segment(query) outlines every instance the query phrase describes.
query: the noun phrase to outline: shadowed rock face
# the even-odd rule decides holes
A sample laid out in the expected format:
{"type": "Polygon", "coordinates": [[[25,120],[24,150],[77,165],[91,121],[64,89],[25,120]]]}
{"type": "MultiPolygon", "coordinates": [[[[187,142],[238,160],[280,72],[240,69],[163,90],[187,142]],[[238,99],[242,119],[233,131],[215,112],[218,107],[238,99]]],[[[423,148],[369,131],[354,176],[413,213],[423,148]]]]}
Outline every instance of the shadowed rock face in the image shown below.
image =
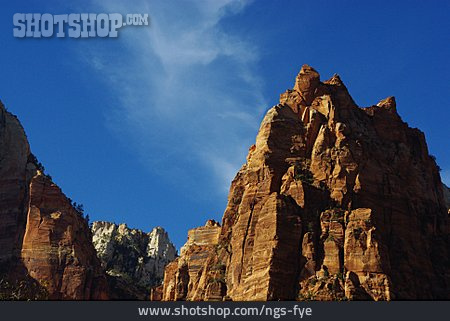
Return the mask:
{"type": "Polygon", "coordinates": [[[449,214],[450,212],[450,188],[448,187],[444,184],[443,183],[443,188],[444,198],[446,205],[449,210],[449,214]]]}
{"type": "Polygon", "coordinates": [[[410,128],[398,115],[395,97],[389,97],[368,108],[361,108],[356,105],[338,75],[324,82],[313,68],[305,65],[297,76],[294,88],[281,95],[279,104],[269,110],[263,120],[254,145],[250,147],[246,161],[232,182],[217,244],[209,244],[197,254],[195,244],[181,254],[177,264],[173,263],[166,268],[163,296],[164,300],[207,300],[212,286],[221,289],[214,292],[214,299],[249,300],[337,300],[450,299],[449,235],[448,218],[439,172],[435,162],[428,152],[424,134],[417,129],[410,128]],[[212,265],[222,267],[222,278],[199,278],[197,271],[206,276],[213,271],[212,265]]]}
{"type": "Polygon", "coordinates": [[[176,255],[176,250],[174,246],[170,241],[167,233],[163,228],[159,227],[154,228],[149,234],[136,229],[130,229],[124,224],[117,225],[113,223],[97,221],[92,224],[93,242],[103,266],[106,270],[110,284],[111,293],[111,298],[116,299],[148,299],[150,293],[151,287],[161,284],[164,274],[164,269],[167,264],[175,259],[176,255]]]}
{"type": "Polygon", "coordinates": [[[29,144],[21,124],[15,116],[6,111],[2,103],[0,101],[0,219],[0,262],[6,262],[13,258],[20,257],[21,242],[25,228],[27,212],[27,205],[30,181],[35,171],[35,166],[28,163],[30,152],[29,144]]]}
{"type": "MultiPolygon", "coordinates": [[[[91,241],[91,235],[87,223],[72,206],[70,201],[54,183],[37,168],[36,159],[32,156],[25,133],[17,118],[5,110],[4,106],[0,102],[0,271],[2,278],[9,280],[26,280],[43,288],[50,299],[107,299],[106,279],[91,241]]],[[[22,299],[33,299],[24,296],[22,299]]]]}

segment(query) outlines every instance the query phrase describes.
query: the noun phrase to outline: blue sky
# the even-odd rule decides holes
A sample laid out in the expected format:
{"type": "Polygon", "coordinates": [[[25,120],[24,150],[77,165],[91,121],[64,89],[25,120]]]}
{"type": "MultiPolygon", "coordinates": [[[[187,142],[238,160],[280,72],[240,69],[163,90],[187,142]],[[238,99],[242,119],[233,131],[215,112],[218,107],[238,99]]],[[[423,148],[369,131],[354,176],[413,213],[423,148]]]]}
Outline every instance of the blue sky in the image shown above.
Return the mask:
{"type": "Polygon", "coordinates": [[[425,132],[429,148],[441,167],[443,180],[450,186],[449,120],[450,116],[450,21],[450,1],[249,1],[218,0],[213,1],[112,1],[81,1],[71,4],[58,1],[9,3],[1,5],[0,18],[0,99],[22,121],[33,151],[68,196],[84,205],[92,220],[110,220],[148,231],[154,226],[162,225],[179,248],[185,241],[188,229],[201,225],[210,217],[220,221],[225,207],[230,181],[244,161],[249,146],[253,143],[264,112],[278,101],[279,94],[290,88],[302,64],[307,63],[316,68],[324,80],[338,72],[359,106],[369,106],[390,95],[396,96],[399,114],[411,125],[425,132]],[[12,36],[12,17],[15,12],[34,13],[149,13],[151,23],[148,27],[123,27],[117,38],[70,39],[19,39],[12,36]]]}

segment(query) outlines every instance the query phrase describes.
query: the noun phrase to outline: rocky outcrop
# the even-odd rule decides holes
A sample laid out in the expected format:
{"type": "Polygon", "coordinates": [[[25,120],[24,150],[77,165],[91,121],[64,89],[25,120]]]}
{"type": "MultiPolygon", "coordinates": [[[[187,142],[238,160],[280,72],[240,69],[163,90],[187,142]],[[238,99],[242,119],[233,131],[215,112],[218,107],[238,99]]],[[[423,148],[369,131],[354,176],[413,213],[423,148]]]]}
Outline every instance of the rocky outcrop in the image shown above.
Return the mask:
{"type": "Polygon", "coordinates": [[[360,108],[355,104],[338,74],[321,83],[318,72],[305,64],[297,76],[294,88],[281,95],[279,104],[269,110],[262,121],[255,143],[250,149],[247,160],[232,182],[217,244],[198,245],[190,241],[177,260],[167,266],[164,279],[163,300],[207,300],[211,299],[252,300],[340,300],[449,299],[450,279],[448,214],[444,200],[438,166],[428,152],[424,134],[403,122],[398,114],[395,98],[389,97],[370,107],[360,108]],[[208,275],[217,275],[216,266],[220,267],[220,282],[208,275]],[[207,293],[214,287],[212,299],[207,293]]]}
{"type": "MultiPolygon", "coordinates": [[[[51,180],[49,176],[43,174],[43,167],[31,153],[25,133],[17,118],[5,110],[4,106],[0,103],[0,276],[4,285],[19,281],[21,287],[40,287],[35,293],[46,293],[38,297],[16,296],[10,298],[25,299],[41,298],[81,300],[95,299],[104,299],[108,298],[106,278],[91,242],[90,230],[85,220],[71,202],[51,180]]],[[[14,289],[6,289],[0,288],[0,292],[14,293],[14,289]]],[[[9,298],[2,293],[2,298],[9,298]]]]}
{"type": "Polygon", "coordinates": [[[180,249],[180,257],[166,267],[162,292],[161,299],[166,301],[171,300],[221,300],[225,294],[225,266],[217,260],[217,255],[219,248],[219,236],[221,229],[219,224],[213,220],[209,220],[205,226],[193,229],[188,232],[188,240],[184,246],[180,249]]]}
{"type": "Polygon", "coordinates": [[[175,259],[176,255],[176,249],[169,239],[167,232],[162,227],[155,227],[150,233],[146,233],[140,230],[128,228],[125,224],[117,225],[113,223],[97,221],[92,224],[93,243],[100,259],[108,275],[111,291],[111,298],[116,299],[148,299],[152,287],[161,284],[164,274],[164,269],[167,264],[175,259]]]}
{"type": "Polygon", "coordinates": [[[47,290],[50,294],[49,299],[107,299],[107,288],[105,276],[97,258],[91,242],[92,236],[84,218],[73,207],[71,203],[54,183],[47,177],[38,172],[31,181],[27,223],[22,245],[21,255],[23,263],[31,277],[39,281],[47,290]]]}

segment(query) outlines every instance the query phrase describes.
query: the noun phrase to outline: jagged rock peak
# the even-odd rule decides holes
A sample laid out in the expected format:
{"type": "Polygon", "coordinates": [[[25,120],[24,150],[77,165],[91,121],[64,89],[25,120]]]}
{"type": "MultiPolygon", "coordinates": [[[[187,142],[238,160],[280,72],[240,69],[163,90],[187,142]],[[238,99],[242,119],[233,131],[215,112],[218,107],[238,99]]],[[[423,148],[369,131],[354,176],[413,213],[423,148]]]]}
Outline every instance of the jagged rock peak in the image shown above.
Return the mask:
{"type": "Polygon", "coordinates": [[[163,227],[159,226],[154,227],[150,232],[145,232],[139,229],[131,228],[125,223],[116,224],[116,223],[105,221],[96,221],[92,223],[92,230],[105,229],[109,229],[111,228],[119,230],[123,232],[127,231],[134,234],[139,234],[144,235],[142,234],[153,235],[157,234],[160,235],[164,235],[168,240],[168,234],[163,227]]]}
{"type": "Polygon", "coordinates": [[[324,82],[325,84],[341,86],[344,85],[342,80],[338,74],[336,72],[332,77],[324,82]]]}
{"type": "Polygon", "coordinates": [[[289,89],[280,95],[280,104],[289,106],[304,122],[305,126],[313,118],[317,118],[312,115],[307,107],[314,109],[327,116],[331,106],[327,104],[331,101],[331,96],[333,96],[336,103],[340,109],[348,109],[357,106],[350,95],[346,87],[338,74],[334,74],[331,78],[322,83],[318,72],[313,68],[304,64],[297,76],[293,89],[289,89]]]}
{"type": "Polygon", "coordinates": [[[205,226],[210,227],[220,227],[220,224],[216,221],[212,219],[209,220],[208,219],[205,225],[205,226]]]}
{"type": "Polygon", "coordinates": [[[301,77],[307,75],[313,75],[311,76],[320,80],[320,76],[318,72],[312,67],[307,64],[303,64],[301,68],[299,73],[297,77],[301,77]]]}
{"type": "Polygon", "coordinates": [[[396,101],[394,96],[390,96],[380,101],[376,106],[384,108],[390,111],[396,111],[396,101]]]}
{"type": "Polygon", "coordinates": [[[110,282],[120,289],[120,293],[112,293],[112,298],[129,299],[143,299],[147,298],[151,287],[161,284],[164,273],[165,266],[176,258],[176,251],[175,247],[170,240],[167,232],[161,227],[154,227],[151,232],[147,233],[138,229],[129,228],[126,224],[117,224],[109,222],[97,221],[92,224],[93,243],[102,264],[110,278],[110,282]]]}
{"type": "Polygon", "coordinates": [[[450,299],[449,219],[438,169],[428,151],[424,135],[420,130],[411,128],[394,112],[395,100],[389,97],[377,106],[358,108],[337,74],[325,83],[321,83],[317,71],[305,65],[298,76],[293,90],[288,90],[280,96],[280,103],[268,110],[262,122],[254,144],[249,150],[246,163],[241,168],[232,182],[221,229],[204,226],[188,231],[188,241],[178,259],[166,268],[162,298],[166,300],[339,300],[450,299]]]}
{"type": "Polygon", "coordinates": [[[320,83],[320,76],[318,72],[313,68],[308,65],[304,64],[296,78],[296,81],[293,89],[300,93],[303,98],[308,105],[311,102],[315,91],[317,87],[320,83]]]}

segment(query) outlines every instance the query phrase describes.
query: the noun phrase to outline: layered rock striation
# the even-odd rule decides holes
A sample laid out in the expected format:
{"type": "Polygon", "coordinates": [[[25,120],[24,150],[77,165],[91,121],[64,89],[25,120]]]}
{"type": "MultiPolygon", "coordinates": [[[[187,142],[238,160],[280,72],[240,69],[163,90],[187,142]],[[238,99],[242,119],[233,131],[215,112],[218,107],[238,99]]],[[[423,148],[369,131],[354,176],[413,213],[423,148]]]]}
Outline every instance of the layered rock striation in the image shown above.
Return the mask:
{"type": "Polygon", "coordinates": [[[117,225],[113,223],[98,221],[92,224],[93,243],[104,268],[108,275],[111,292],[111,298],[116,299],[148,299],[152,287],[160,285],[164,275],[164,269],[167,264],[175,259],[177,254],[175,247],[171,242],[166,231],[160,227],[155,227],[149,234],[137,229],[130,229],[124,224],[117,225]]]}
{"type": "Polygon", "coordinates": [[[24,130],[16,117],[6,110],[0,102],[0,276],[3,284],[19,284],[25,296],[15,293],[15,289],[0,286],[0,294],[3,299],[32,299],[37,298],[82,300],[95,299],[108,299],[108,292],[106,278],[91,241],[91,234],[87,223],[78,210],[73,207],[71,202],[43,171],[41,166],[31,152],[24,130]],[[34,289],[40,288],[32,293],[25,293],[29,289],[34,289]],[[32,297],[37,292],[39,297],[32,297]]]}
{"type": "Polygon", "coordinates": [[[263,120],[254,145],[250,147],[246,162],[233,180],[217,241],[201,245],[189,242],[176,261],[167,266],[164,279],[163,300],[170,300],[395,300],[450,299],[449,232],[448,215],[438,168],[433,157],[429,155],[424,134],[419,130],[408,126],[398,115],[395,98],[390,96],[372,107],[358,108],[338,74],[323,82],[316,70],[304,64],[292,89],[280,95],[280,103],[269,110],[263,120]]]}
{"type": "Polygon", "coordinates": [[[205,225],[188,231],[188,239],[185,245],[180,249],[180,257],[171,263],[166,267],[162,292],[161,299],[166,301],[175,300],[184,300],[184,299],[196,301],[203,300],[221,300],[226,293],[226,289],[224,285],[225,277],[225,267],[219,260],[217,256],[218,252],[219,239],[221,228],[219,224],[213,220],[208,220],[205,225]]]}

